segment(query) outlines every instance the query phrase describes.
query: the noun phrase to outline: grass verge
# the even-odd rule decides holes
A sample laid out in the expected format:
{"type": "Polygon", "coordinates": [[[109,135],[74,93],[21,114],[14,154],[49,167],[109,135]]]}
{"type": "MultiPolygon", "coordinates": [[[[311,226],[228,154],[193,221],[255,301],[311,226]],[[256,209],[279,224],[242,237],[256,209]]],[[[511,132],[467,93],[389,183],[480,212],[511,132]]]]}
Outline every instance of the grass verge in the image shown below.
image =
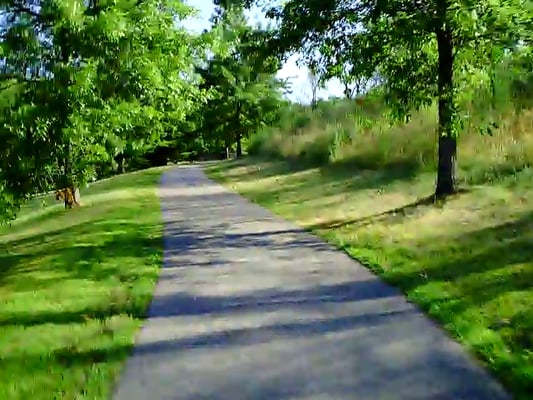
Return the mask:
{"type": "Polygon", "coordinates": [[[162,253],[162,229],[159,202],[156,196],[156,186],[162,169],[153,169],[116,177],[96,183],[82,193],[82,207],[67,211],[51,197],[35,199],[24,207],[14,225],[0,227],[0,398],[13,400],[86,399],[106,399],[110,397],[114,380],[130,350],[151,296],[158,274],[162,253]]]}
{"type": "Polygon", "coordinates": [[[409,299],[420,306],[432,317],[440,322],[448,332],[485,363],[517,399],[530,399],[533,392],[533,197],[533,171],[527,168],[492,183],[478,185],[438,206],[424,201],[434,190],[434,174],[409,170],[354,171],[353,167],[330,165],[322,167],[296,170],[288,163],[246,160],[235,162],[224,162],[206,167],[208,175],[276,213],[315,232],[362,262],[387,281],[402,289],[409,299]]]}

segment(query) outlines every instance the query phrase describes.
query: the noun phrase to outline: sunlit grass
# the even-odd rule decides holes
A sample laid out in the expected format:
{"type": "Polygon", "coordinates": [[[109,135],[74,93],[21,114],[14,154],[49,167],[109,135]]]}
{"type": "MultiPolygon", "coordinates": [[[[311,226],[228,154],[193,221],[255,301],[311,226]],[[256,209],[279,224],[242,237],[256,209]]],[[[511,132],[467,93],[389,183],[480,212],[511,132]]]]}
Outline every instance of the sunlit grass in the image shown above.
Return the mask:
{"type": "Polygon", "coordinates": [[[161,260],[162,243],[160,210],[156,192],[161,169],[151,170],[115,177],[82,190],[82,207],[67,211],[51,196],[34,199],[21,210],[20,217],[13,225],[0,228],[0,394],[0,399],[109,399],[115,377],[129,352],[151,296],[161,260]]]}

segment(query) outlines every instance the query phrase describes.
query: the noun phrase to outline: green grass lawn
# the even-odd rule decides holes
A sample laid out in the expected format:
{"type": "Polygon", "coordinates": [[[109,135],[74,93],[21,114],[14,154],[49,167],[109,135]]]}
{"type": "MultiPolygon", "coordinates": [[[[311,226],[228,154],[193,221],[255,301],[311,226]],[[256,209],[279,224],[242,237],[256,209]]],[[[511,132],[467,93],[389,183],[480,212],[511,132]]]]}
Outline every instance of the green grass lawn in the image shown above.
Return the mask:
{"type": "Polygon", "coordinates": [[[330,165],[321,168],[293,169],[288,163],[245,160],[237,162],[223,162],[206,167],[208,175],[280,215],[310,229],[361,261],[387,281],[402,289],[409,299],[419,305],[486,365],[518,399],[530,399],[533,392],[533,196],[533,173],[529,168],[494,182],[473,186],[443,204],[435,205],[424,200],[433,192],[434,173],[396,170],[358,171],[354,167],[330,165]]]}
{"type": "Polygon", "coordinates": [[[53,399],[108,399],[111,393],[114,380],[130,350],[152,294],[162,257],[162,225],[156,189],[162,169],[153,169],[116,177],[94,184],[81,192],[82,207],[68,210],[52,197],[35,198],[21,210],[20,217],[13,225],[0,227],[0,399],[48,400],[53,399]]]}

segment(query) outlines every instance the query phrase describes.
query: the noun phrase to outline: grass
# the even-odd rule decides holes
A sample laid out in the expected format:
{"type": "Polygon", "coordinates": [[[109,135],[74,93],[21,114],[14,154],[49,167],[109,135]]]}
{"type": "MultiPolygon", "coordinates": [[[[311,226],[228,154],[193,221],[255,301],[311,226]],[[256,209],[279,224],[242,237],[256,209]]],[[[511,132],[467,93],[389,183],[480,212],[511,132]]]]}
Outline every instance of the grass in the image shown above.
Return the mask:
{"type": "MultiPolygon", "coordinates": [[[[251,139],[251,154],[257,156],[290,161],[299,165],[314,166],[323,166],[335,164],[349,164],[352,168],[363,169],[409,169],[420,172],[432,172],[436,163],[435,138],[437,126],[437,107],[430,107],[414,112],[409,123],[391,125],[387,118],[377,117],[369,122],[362,117],[367,112],[364,108],[354,105],[351,113],[337,120],[321,121],[322,113],[317,113],[306,127],[294,132],[285,127],[267,128],[251,139]]],[[[478,129],[480,116],[474,114],[474,120],[466,123],[458,145],[459,166],[461,183],[470,184],[478,184],[501,178],[533,165],[533,108],[518,112],[512,108],[502,109],[494,118],[500,125],[490,135],[481,135],[478,129]]]]}
{"type": "Polygon", "coordinates": [[[106,399],[110,397],[114,381],[131,347],[151,297],[162,255],[162,228],[159,205],[155,190],[162,169],[153,169],[116,177],[92,185],[82,192],[82,207],[68,211],[51,197],[35,199],[25,206],[20,217],[13,225],[0,227],[0,399],[21,399],[106,399]]]}
{"type": "MultiPolygon", "coordinates": [[[[426,200],[434,188],[434,173],[407,168],[362,170],[348,164],[332,164],[314,168],[297,167],[289,162],[249,160],[219,163],[208,167],[207,174],[281,216],[296,222],[341,248],[389,282],[402,289],[410,301],[416,303],[483,362],[518,399],[530,399],[533,392],[533,197],[533,171],[528,168],[499,176],[497,180],[483,179],[443,204],[435,205],[426,200]]],[[[490,164],[490,156],[484,166],[480,161],[476,166],[480,170],[490,164]]]]}

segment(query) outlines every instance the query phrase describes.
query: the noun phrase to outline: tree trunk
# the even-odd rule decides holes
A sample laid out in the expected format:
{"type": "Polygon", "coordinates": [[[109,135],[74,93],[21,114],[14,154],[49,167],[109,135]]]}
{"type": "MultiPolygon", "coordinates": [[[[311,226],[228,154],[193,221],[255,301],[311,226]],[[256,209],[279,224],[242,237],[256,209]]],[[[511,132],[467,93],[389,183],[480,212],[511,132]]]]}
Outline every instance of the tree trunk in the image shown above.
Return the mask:
{"type": "Polygon", "coordinates": [[[457,140],[454,136],[444,135],[440,135],[438,143],[438,164],[437,181],[435,195],[438,198],[442,198],[447,196],[456,192],[456,178],[455,174],[456,170],[456,158],[457,140]]]}
{"type": "MultiPolygon", "coordinates": [[[[62,100],[60,105],[62,113],[61,116],[61,124],[59,128],[64,146],[64,153],[62,154],[64,163],[63,168],[63,176],[64,202],[65,208],[71,208],[75,205],[77,205],[76,190],[74,183],[73,168],[72,142],[70,137],[65,137],[62,130],[67,126],[68,117],[71,111],[67,95],[63,94],[62,100]]],[[[61,54],[61,59],[65,66],[70,64],[71,51],[69,45],[69,39],[66,29],[63,28],[59,30],[58,35],[61,42],[60,48],[61,54]]],[[[62,86],[62,90],[66,92],[71,84],[71,78],[69,74],[65,74],[61,82],[62,86]]]]}
{"type": "Polygon", "coordinates": [[[345,82],[344,83],[344,94],[346,99],[351,99],[352,97],[352,91],[349,86],[349,83],[345,82]]]}
{"type": "Polygon", "coordinates": [[[124,174],[126,171],[126,166],[125,157],[123,153],[119,153],[116,158],[118,165],[118,169],[120,174],[124,174]]]}
{"type": "Polygon", "coordinates": [[[316,110],[318,105],[317,94],[317,87],[313,86],[312,91],[311,109],[314,110],[316,110]]]}
{"type": "Polygon", "coordinates": [[[492,110],[496,110],[496,64],[494,58],[495,58],[494,51],[495,50],[491,49],[491,61],[490,76],[491,96],[491,104],[492,110]]]}
{"type": "Polygon", "coordinates": [[[239,101],[238,100],[235,115],[234,128],[236,131],[236,158],[240,158],[242,155],[242,142],[241,123],[240,119],[241,109],[241,102],[239,101]]]}
{"type": "Polygon", "coordinates": [[[237,133],[236,144],[236,158],[240,158],[242,155],[242,142],[241,133],[239,132],[237,133]]]}
{"type": "Polygon", "coordinates": [[[72,208],[72,206],[78,204],[76,196],[76,189],[74,185],[73,175],[72,170],[72,148],[71,144],[70,139],[67,139],[66,152],[64,162],[64,185],[65,191],[64,202],[65,208],[72,208]]]}
{"type": "MultiPolygon", "coordinates": [[[[454,103],[453,80],[453,62],[454,62],[452,33],[449,27],[443,23],[436,31],[437,39],[439,60],[438,71],[438,94],[439,98],[438,105],[438,133],[439,137],[438,144],[438,154],[437,181],[435,195],[439,199],[456,192],[456,169],[457,147],[457,138],[454,131],[454,103]]],[[[447,1],[443,1],[445,6],[447,1]]],[[[447,12],[445,8],[443,12],[447,12]]]]}

